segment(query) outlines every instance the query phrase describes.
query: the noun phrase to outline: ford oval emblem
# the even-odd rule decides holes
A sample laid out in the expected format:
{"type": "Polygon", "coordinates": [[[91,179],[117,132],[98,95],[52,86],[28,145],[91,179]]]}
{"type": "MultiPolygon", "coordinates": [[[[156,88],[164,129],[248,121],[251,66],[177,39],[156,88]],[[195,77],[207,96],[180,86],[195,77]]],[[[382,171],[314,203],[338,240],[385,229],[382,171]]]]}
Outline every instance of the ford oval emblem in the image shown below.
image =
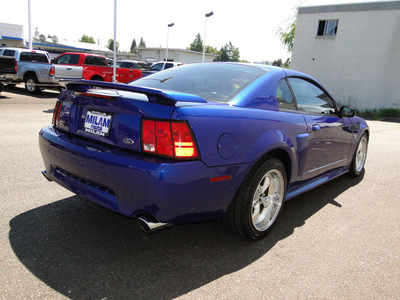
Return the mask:
{"type": "Polygon", "coordinates": [[[125,144],[130,145],[134,144],[134,141],[132,139],[128,138],[124,138],[123,141],[125,144]]]}

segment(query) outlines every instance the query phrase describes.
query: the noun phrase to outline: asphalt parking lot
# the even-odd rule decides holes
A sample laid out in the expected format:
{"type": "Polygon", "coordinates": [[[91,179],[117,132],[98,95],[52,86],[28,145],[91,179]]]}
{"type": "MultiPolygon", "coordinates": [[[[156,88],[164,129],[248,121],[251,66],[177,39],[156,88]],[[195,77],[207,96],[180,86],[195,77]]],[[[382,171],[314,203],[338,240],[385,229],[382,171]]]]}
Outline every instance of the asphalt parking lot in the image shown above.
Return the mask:
{"type": "Polygon", "coordinates": [[[358,180],[343,176],[287,202],[282,215],[273,231],[263,241],[251,242],[228,234],[218,222],[173,227],[167,230],[150,235],[143,233],[135,221],[102,208],[81,198],[46,180],[41,173],[43,166],[38,147],[38,131],[50,123],[58,92],[44,92],[38,96],[28,96],[22,86],[6,88],[0,95],[0,299],[278,299],[400,299],[400,198],[398,188],[400,184],[400,123],[370,121],[371,135],[365,175],[358,180]]]}

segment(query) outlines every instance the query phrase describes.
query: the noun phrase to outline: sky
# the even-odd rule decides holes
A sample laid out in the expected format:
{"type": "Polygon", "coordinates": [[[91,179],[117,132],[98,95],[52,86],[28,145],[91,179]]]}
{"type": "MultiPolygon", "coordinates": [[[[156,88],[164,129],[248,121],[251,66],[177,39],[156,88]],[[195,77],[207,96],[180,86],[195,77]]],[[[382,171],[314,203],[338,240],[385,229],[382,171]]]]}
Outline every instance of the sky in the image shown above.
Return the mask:
{"type": "MultiPolygon", "coordinates": [[[[117,0],[117,40],[120,51],[128,51],[134,38],[138,45],[142,36],[148,47],[166,47],[168,34],[168,47],[186,49],[193,41],[199,32],[203,39],[206,26],[206,33],[205,44],[219,49],[229,42],[239,49],[241,59],[251,62],[272,61],[281,58],[285,61],[290,55],[280,41],[277,33],[280,28],[286,29],[295,15],[299,6],[304,6],[367,2],[376,2],[372,0],[251,0],[244,1],[230,0],[144,0],[140,1],[130,0],[117,0]],[[205,21],[205,14],[212,11],[214,15],[205,21]],[[168,23],[175,23],[173,27],[168,30],[168,23]]],[[[78,41],[83,34],[93,37],[97,43],[105,46],[107,42],[114,34],[114,0],[31,0],[31,14],[33,35],[37,27],[40,34],[51,35],[56,35],[61,44],[63,40],[78,41]]],[[[23,25],[25,39],[29,38],[28,21],[28,0],[1,0],[0,22],[23,25]]]]}

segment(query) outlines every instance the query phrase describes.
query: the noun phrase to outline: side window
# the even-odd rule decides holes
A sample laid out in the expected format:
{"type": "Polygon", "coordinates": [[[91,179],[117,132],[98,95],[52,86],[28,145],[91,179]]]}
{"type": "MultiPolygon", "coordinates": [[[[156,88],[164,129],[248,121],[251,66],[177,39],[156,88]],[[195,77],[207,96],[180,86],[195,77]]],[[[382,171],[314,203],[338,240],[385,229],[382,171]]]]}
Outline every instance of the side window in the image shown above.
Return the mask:
{"type": "Polygon", "coordinates": [[[78,54],[74,54],[70,55],[70,57],[69,64],[76,65],[80,62],[79,61],[80,55],[78,54]]]}
{"type": "Polygon", "coordinates": [[[64,55],[63,55],[57,59],[56,64],[70,64],[75,65],[73,64],[78,64],[79,60],[79,55],[73,54],[66,54],[64,55]]]}
{"type": "Polygon", "coordinates": [[[336,114],[336,106],[333,100],[323,91],[315,85],[305,80],[298,78],[288,78],[289,83],[294,93],[298,108],[299,111],[302,111],[315,114],[336,114]]]}
{"type": "Polygon", "coordinates": [[[87,65],[94,65],[95,63],[94,57],[92,56],[87,56],[85,59],[84,64],[87,65]]]}
{"type": "Polygon", "coordinates": [[[134,68],[133,63],[129,62],[123,62],[122,65],[123,68],[134,68]]]}
{"type": "Polygon", "coordinates": [[[68,55],[64,55],[58,58],[56,62],[58,64],[67,64],[69,63],[70,55],[66,54],[68,55]]]}
{"type": "Polygon", "coordinates": [[[152,66],[151,67],[150,69],[153,70],[157,71],[161,71],[163,64],[164,63],[158,63],[152,66]]]}
{"type": "Polygon", "coordinates": [[[296,106],[291,92],[289,87],[285,79],[281,79],[278,83],[277,88],[276,95],[279,107],[281,109],[296,110],[296,106]]]}
{"type": "Polygon", "coordinates": [[[173,64],[171,63],[166,63],[164,69],[168,69],[173,67],[173,64]]]}
{"type": "Polygon", "coordinates": [[[136,69],[143,70],[149,70],[150,68],[147,64],[139,63],[138,63],[136,67],[138,68],[136,69]]]}
{"type": "Polygon", "coordinates": [[[106,59],[102,57],[98,57],[97,56],[93,57],[94,59],[94,65],[101,66],[108,66],[106,59]]]}

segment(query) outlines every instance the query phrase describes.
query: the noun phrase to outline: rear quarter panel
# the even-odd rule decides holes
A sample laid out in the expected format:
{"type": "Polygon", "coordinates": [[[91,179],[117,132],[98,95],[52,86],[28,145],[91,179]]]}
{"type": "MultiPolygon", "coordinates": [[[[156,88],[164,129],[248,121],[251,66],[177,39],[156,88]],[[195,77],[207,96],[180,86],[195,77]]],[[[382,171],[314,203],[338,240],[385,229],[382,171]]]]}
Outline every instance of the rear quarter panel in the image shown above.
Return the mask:
{"type": "Polygon", "coordinates": [[[83,75],[84,79],[89,80],[95,76],[101,76],[103,80],[108,82],[112,82],[113,69],[110,67],[90,65],[83,65],[83,75]]]}
{"type": "Polygon", "coordinates": [[[27,62],[19,61],[18,64],[18,68],[17,72],[19,76],[20,80],[25,80],[25,77],[29,74],[35,74],[36,77],[40,83],[48,82],[50,81],[49,74],[50,69],[52,65],[47,63],[27,62]]]}
{"type": "Polygon", "coordinates": [[[306,133],[307,129],[303,118],[301,114],[294,113],[278,112],[260,109],[233,106],[221,104],[211,105],[184,107],[177,108],[172,117],[176,119],[187,120],[191,125],[197,140],[202,159],[205,164],[210,167],[226,165],[256,163],[271,151],[279,149],[285,151],[291,159],[291,174],[296,177],[291,180],[296,180],[298,166],[297,153],[297,136],[306,133]]]}

